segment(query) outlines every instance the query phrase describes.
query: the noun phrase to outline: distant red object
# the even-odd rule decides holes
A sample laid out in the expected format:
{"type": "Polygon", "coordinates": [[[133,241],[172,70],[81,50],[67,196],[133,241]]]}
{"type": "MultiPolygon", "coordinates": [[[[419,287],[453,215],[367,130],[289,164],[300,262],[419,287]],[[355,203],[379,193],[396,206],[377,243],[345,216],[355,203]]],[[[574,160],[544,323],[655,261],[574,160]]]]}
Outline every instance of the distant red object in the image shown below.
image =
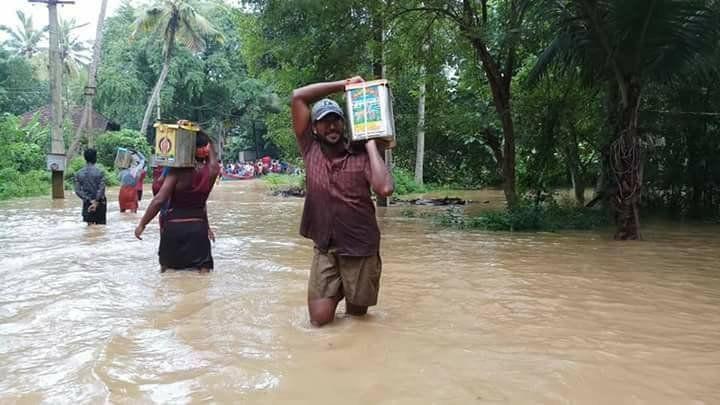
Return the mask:
{"type": "Polygon", "coordinates": [[[222,176],[222,180],[248,180],[254,178],[254,176],[252,175],[242,175],[244,176],[228,173],[223,173],[222,176]]]}

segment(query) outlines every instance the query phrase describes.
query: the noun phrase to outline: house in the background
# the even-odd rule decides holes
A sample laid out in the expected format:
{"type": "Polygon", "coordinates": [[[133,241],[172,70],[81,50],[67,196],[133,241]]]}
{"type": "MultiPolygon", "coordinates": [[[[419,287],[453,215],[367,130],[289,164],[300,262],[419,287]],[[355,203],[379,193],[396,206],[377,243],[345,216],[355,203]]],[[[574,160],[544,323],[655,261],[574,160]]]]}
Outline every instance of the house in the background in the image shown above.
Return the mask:
{"type": "MultiPolygon", "coordinates": [[[[101,133],[107,131],[116,131],[120,130],[120,125],[112,121],[103,115],[93,109],[91,112],[92,122],[92,128],[93,132],[101,133]]],[[[34,111],[24,113],[21,117],[21,123],[24,125],[31,121],[37,114],[39,122],[42,125],[48,125],[51,123],[50,114],[50,106],[46,105],[34,111]]],[[[73,132],[77,129],[80,124],[84,107],[82,106],[76,106],[70,111],[70,115],[73,126],[73,132]]]]}

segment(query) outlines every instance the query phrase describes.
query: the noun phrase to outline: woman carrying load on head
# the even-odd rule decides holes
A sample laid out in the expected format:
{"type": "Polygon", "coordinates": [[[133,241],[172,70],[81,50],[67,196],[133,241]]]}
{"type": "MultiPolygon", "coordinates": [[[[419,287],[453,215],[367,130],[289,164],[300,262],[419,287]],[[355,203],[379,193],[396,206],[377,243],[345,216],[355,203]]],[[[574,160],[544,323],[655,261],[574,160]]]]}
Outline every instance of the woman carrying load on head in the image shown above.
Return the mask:
{"type": "MultiPolygon", "coordinates": [[[[171,168],[165,177],[158,192],[150,203],[143,217],[135,230],[135,236],[140,240],[145,227],[160,211],[163,206],[169,201],[161,232],[159,255],[161,271],[168,269],[195,269],[201,272],[207,272],[213,269],[210,240],[212,236],[208,225],[206,203],[219,172],[218,160],[212,143],[209,137],[204,131],[200,130],[197,135],[196,148],[196,167],[186,168],[171,168]]],[[[177,123],[183,125],[184,120],[177,123]]]]}
{"type": "Polygon", "coordinates": [[[130,168],[123,169],[119,174],[120,181],[121,185],[118,198],[120,210],[120,212],[124,212],[128,210],[134,213],[137,212],[138,206],[138,200],[137,185],[138,181],[142,181],[140,178],[140,172],[144,170],[145,158],[140,152],[132,151],[133,158],[133,162],[130,168]]]}

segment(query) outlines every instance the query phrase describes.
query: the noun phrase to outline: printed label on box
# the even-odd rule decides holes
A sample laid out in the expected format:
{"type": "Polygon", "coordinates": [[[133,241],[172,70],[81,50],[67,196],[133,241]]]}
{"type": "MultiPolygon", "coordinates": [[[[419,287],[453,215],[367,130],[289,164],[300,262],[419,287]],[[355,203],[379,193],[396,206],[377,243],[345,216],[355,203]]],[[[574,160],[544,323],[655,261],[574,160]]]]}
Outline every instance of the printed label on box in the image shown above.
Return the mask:
{"type": "Polygon", "coordinates": [[[352,131],[357,134],[364,133],[371,133],[380,132],[384,130],[381,101],[379,91],[379,86],[373,86],[364,88],[350,90],[350,94],[352,117],[352,131]]]}

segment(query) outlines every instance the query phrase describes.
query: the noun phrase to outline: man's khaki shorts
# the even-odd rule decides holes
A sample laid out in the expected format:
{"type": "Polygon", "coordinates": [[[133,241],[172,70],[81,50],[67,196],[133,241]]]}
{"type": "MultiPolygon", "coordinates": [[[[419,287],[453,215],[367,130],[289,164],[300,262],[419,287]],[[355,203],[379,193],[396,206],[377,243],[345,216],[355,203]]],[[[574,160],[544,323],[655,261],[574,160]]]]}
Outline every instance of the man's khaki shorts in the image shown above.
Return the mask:
{"type": "Polygon", "coordinates": [[[347,302],[359,306],[371,306],[376,305],[379,291],[379,285],[382,268],[382,263],[379,254],[372,256],[353,257],[349,256],[338,256],[332,248],[324,254],[315,247],[308,287],[308,300],[323,298],[345,298],[347,302]]]}

